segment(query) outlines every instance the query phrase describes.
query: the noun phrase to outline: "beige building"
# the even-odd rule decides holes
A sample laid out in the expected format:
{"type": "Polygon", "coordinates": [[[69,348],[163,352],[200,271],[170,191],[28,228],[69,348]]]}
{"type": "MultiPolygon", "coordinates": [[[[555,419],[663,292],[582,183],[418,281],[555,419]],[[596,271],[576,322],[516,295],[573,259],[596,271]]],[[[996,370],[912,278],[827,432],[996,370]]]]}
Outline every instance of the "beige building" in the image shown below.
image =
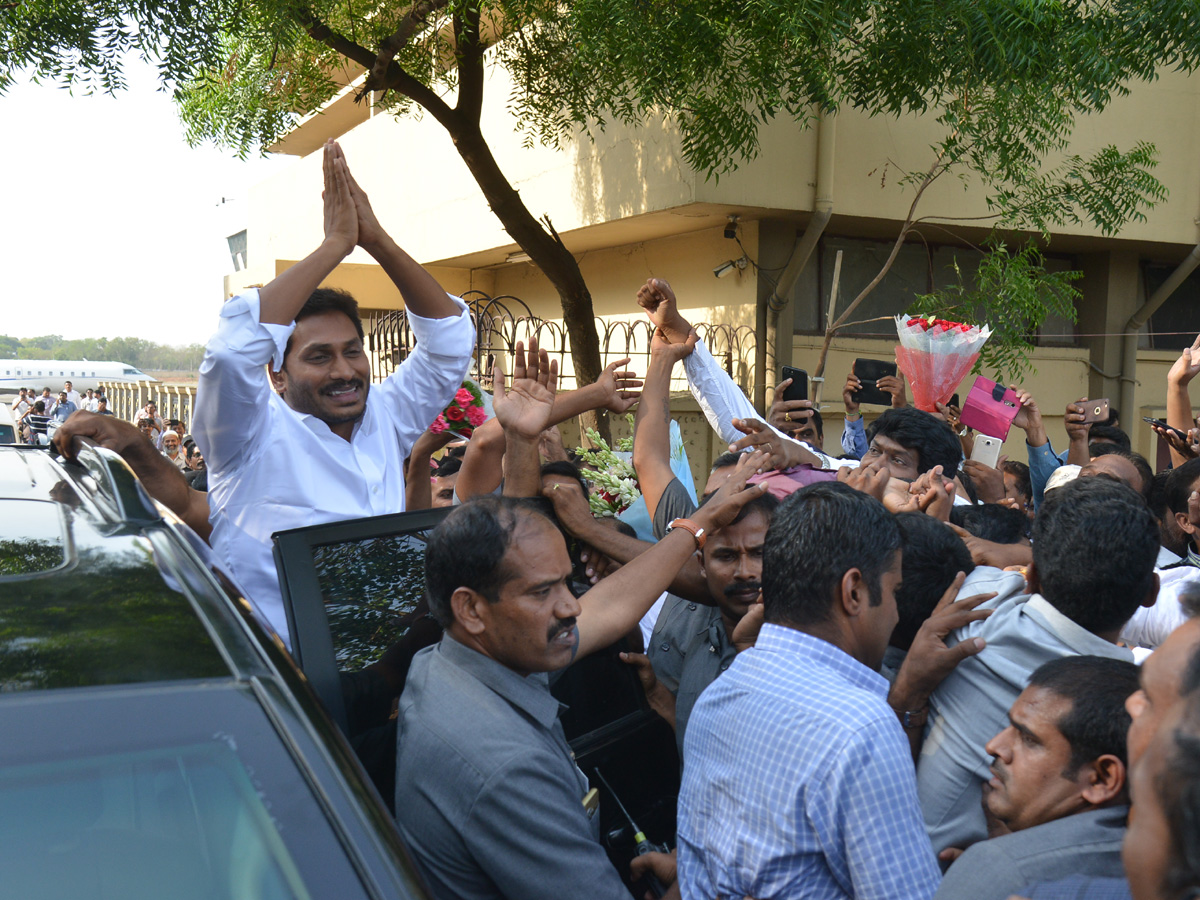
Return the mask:
{"type": "MultiPolygon", "coordinates": [[[[500,166],[535,217],[547,216],[579,261],[599,315],[609,322],[639,320],[634,292],[649,276],[670,280],[688,317],[717,326],[709,338],[748,393],[773,386],[780,363],[812,370],[821,341],[836,254],[843,253],[839,296],[845,305],[878,270],[911,202],[911,191],[898,183],[899,172],[928,167],[936,123],[917,116],[897,120],[845,112],[808,130],[780,120],[764,128],[759,158],[718,180],[706,179],[683,162],[678,133],[666,123],[634,130],[611,127],[594,143],[584,139],[561,151],[525,147],[502,103],[511,88],[504,73],[492,68],[488,77],[484,129],[500,166]],[[756,318],[806,230],[815,248],[787,296],[775,339],[756,318]],[[769,359],[760,376],[754,355],[756,333],[769,359]],[[735,215],[737,240],[723,236],[735,215]]],[[[1040,402],[1055,446],[1066,449],[1061,424],[1064,404],[1083,396],[1110,398],[1138,450],[1154,458],[1153,437],[1139,417],[1162,412],[1166,369],[1200,327],[1200,277],[1193,273],[1151,315],[1147,304],[1173,275],[1191,271],[1200,255],[1200,80],[1167,72],[1076,127],[1074,151],[1082,154],[1110,142],[1126,148],[1139,139],[1158,145],[1158,175],[1170,197],[1113,239],[1084,226],[1060,231],[1046,249],[1053,265],[1083,271],[1078,323],[1047,322],[1026,385],[1040,402]]],[[[265,282],[310,251],[321,239],[320,147],[327,137],[337,138],[383,222],[402,245],[454,292],[520,299],[536,317],[561,320],[556,292],[500,227],[443,129],[430,118],[399,120],[353,101],[353,83],[320,114],[307,118],[272,150],[297,156],[295,163],[251,192],[245,244],[246,267],[226,279],[227,296],[246,285],[265,282]]],[[[987,231],[959,228],[954,220],[987,214],[981,191],[950,177],[929,190],[920,207],[930,224],[905,245],[893,272],[854,318],[899,313],[915,294],[949,282],[953,260],[969,270],[973,253],[966,242],[979,240],[987,231]]],[[[841,425],[840,387],[855,356],[890,358],[896,340],[887,323],[873,323],[834,340],[824,398],[827,448],[834,450],[841,425]]],[[[330,279],[370,310],[397,309],[402,299],[370,258],[357,249],[330,279]]],[[[643,333],[609,325],[610,359],[645,349],[643,333]]],[[[1017,431],[1006,448],[1013,459],[1024,459],[1017,431]]],[[[720,450],[705,438],[699,456],[720,450]]],[[[506,300],[516,316],[524,312],[516,301],[506,300]]]]}

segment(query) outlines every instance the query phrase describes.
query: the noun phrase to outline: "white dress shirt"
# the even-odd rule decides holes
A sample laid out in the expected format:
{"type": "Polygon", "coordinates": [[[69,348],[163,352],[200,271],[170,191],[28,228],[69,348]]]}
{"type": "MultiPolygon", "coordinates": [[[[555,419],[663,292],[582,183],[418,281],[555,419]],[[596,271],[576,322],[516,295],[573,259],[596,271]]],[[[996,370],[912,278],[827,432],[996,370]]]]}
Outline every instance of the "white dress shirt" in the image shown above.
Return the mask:
{"type": "Polygon", "coordinates": [[[73,389],[67,392],[67,400],[75,404],[77,408],[82,408],[82,398],[79,392],[73,389]]]}
{"type": "MultiPolygon", "coordinates": [[[[304,526],[404,511],[405,503],[404,461],[415,441],[453,397],[468,371],[476,333],[469,315],[436,319],[407,314],[418,345],[392,376],[368,390],[365,411],[348,442],[334,434],[323,420],[294,411],[272,390],[264,367],[276,354],[279,360],[294,327],[261,323],[258,290],[252,290],[225,303],[217,333],[209,340],[200,370],[192,432],[208,466],[212,549],[288,646],[290,641],[271,544],[272,533],[304,526]]],[[[466,307],[459,298],[451,298],[465,313],[466,307]]]]}
{"type": "MultiPolygon", "coordinates": [[[[763,420],[748,398],[709,352],[703,341],[698,341],[693,352],[683,360],[690,389],[710,425],[730,445],[745,436],[732,426],[732,418],[763,420]]],[[[794,440],[767,423],[768,427],[786,440],[800,445],[820,459],[823,469],[859,466],[858,460],[841,460],[830,457],[808,443],[794,440]]]]}
{"type": "Polygon", "coordinates": [[[1160,588],[1154,604],[1148,607],[1139,607],[1121,632],[1121,640],[1131,647],[1154,649],[1163,642],[1170,633],[1185,622],[1188,617],[1179,600],[1180,595],[1200,593],[1200,568],[1187,564],[1185,558],[1173,553],[1165,548],[1161,548],[1156,565],[1156,572],[1160,580],[1160,588]]]}

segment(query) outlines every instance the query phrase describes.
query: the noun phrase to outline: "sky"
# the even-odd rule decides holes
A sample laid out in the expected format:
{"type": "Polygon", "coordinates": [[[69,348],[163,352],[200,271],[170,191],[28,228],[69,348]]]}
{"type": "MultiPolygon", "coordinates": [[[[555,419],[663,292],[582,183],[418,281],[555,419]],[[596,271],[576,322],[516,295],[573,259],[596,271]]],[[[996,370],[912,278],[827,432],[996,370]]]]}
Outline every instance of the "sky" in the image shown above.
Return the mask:
{"type": "Polygon", "coordinates": [[[0,96],[0,166],[6,175],[0,237],[6,295],[0,333],[25,338],[57,333],[69,339],[88,337],[135,337],[170,345],[204,343],[215,328],[223,293],[223,276],[234,270],[225,237],[245,227],[248,188],[293,161],[292,157],[237,159],[231,151],[211,147],[189,148],[170,94],[157,91],[154,68],[133,58],[127,66],[128,89],[117,95],[74,96],[63,88],[22,83],[0,96]]]}

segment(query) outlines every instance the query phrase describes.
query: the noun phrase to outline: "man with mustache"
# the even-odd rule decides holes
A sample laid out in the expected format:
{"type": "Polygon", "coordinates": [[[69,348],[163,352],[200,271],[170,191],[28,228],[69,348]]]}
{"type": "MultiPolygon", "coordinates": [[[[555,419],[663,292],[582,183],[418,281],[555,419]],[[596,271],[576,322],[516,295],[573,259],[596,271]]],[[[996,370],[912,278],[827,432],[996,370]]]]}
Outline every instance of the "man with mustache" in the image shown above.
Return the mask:
{"type": "Polygon", "coordinates": [[[1009,832],[970,846],[949,869],[935,899],[1003,900],[1029,884],[1079,874],[1112,877],[1122,875],[1121,848],[1128,812],[1126,735],[1131,722],[1126,703],[1139,687],[1139,671],[1132,662],[1095,656],[1057,658],[1037,668],[1009,711],[1009,725],[992,739],[985,748],[992,755],[991,778],[985,791],[984,808],[1009,832]]]}
{"type": "Polygon", "coordinates": [[[208,466],[213,550],[285,642],[290,641],[269,537],[279,530],[405,510],[404,461],[417,437],[451,400],[467,372],[474,344],[474,328],[461,300],[448,295],[381,227],[365,194],[351,176],[341,149],[332,140],[324,148],[324,240],[315,251],[264,286],[228,301],[201,364],[193,434],[208,466]],[[372,388],[357,304],[348,294],[318,286],[357,245],[377,260],[402,295],[418,346],[391,377],[372,388]]]}
{"type": "Polygon", "coordinates": [[[433,897],[469,900],[551,900],[559,897],[627,900],[630,895],[599,841],[598,792],[577,765],[558,718],[562,707],[549,691],[549,676],[630,632],[693,552],[734,519],[740,509],[765,492],[745,482],[767,460],[764,453],[746,454],[714,498],[655,545],[577,598],[569,587],[573,567],[563,536],[534,499],[542,485],[536,444],[552,413],[554,379],[546,353],[532,354],[528,370],[521,344],[517,344],[512,388],[496,383],[495,410],[506,437],[505,497],[479,496],[456,509],[430,536],[424,561],[429,610],[446,630],[440,643],[416,654],[399,705],[396,793],[396,822],[433,897]]]}

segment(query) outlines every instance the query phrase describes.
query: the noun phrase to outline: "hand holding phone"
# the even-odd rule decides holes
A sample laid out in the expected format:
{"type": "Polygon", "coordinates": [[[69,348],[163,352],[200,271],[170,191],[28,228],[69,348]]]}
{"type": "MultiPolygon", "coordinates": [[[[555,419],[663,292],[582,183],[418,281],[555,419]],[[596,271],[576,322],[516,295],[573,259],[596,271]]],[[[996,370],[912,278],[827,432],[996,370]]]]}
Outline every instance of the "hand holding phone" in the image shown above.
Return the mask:
{"type": "Polygon", "coordinates": [[[1077,402],[1083,409],[1084,414],[1081,422],[1089,424],[1106,421],[1110,417],[1109,406],[1109,401],[1106,397],[1102,399],[1087,399],[1077,402]]]}
{"type": "Polygon", "coordinates": [[[989,436],[978,432],[975,436],[970,459],[981,463],[991,468],[995,468],[998,462],[1003,443],[1001,439],[989,436]]]}

